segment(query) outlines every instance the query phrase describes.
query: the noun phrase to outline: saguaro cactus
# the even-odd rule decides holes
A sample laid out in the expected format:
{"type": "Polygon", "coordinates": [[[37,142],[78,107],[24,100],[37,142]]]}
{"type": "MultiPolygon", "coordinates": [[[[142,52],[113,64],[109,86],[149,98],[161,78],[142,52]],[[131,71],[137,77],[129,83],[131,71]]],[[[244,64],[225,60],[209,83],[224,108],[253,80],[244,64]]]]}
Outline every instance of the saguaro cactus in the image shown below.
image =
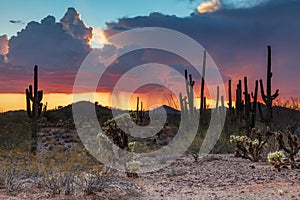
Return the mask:
{"type": "Polygon", "coordinates": [[[256,80],[255,83],[255,87],[254,94],[252,91],[251,95],[253,99],[252,108],[250,105],[251,119],[251,128],[254,128],[255,127],[256,115],[257,102],[258,88],[258,80],[256,80]]]}
{"type": "Polygon", "coordinates": [[[32,85],[29,85],[29,87],[26,91],[27,112],[28,117],[32,119],[32,135],[31,133],[32,141],[31,150],[32,152],[36,152],[37,140],[37,120],[39,117],[41,113],[43,104],[42,105],[41,101],[43,97],[43,92],[42,90],[38,90],[38,65],[34,66],[34,86],[32,89],[32,85]],[[32,101],[32,105],[31,107],[31,103],[32,101]]]}
{"type": "Polygon", "coordinates": [[[219,90],[219,86],[217,86],[217,90],[216,99],[216,110],[220,109],[219,108],[219,98],[220,94],[219,90]]]}
{"type": "MultiPolygon", "coordinates": [[[[189,76],[187,70],[185,70],[185,78],[186,86],[187,96],[183,97],[181,92],[179,95],[180,97],[181,112],[184,117],[184,118],[186,121],[187,119],[186,124],[188,124],[189,120],[193,119],[194,115],[196,114],[196,110],[194,107],[194,93],[193,89],[195,82],[194,80],[193,82],[192,76],[190,73],[189,76]]],[[[186,127],[184,128],[188,128],[190,127],[186,127]]]]}
{"type": "Polygon", "coordinates": [[[271,91],[271,80],[273,73],[272,75],[271,66],[271,46],[268,46],[268,52],[267,71],[267,89],[265,94],[264,89],[262,78],[260,81],[261,95],[263,100],[266,105],[266,116],[265,118],[263,117],[261,112],[260,112],[262,119],[263,119],[267,122],[269,122],[271,121],[273,117],[272,110],[272,102],[277,98],[279,94],[279,90],[277,89],[275,93],[272,96],[271,91]]]}
{"type": "Polygon", "coordinates": [[[231,84],[231,80],[229,80],[228,83],[228,105],[230,113],[231,115],[233,112],[232,99],[231,84]]]}
{"type": "Polygon", "coordinates": [[[137,97],[137,102],[136,106],[137,104],[136,109],[136,123],[140,122],[139,121],[139,97],[137,97]]]}
{"type": "Polygon", "coordinates": [[[192,117],[194,113],[194,93],[193,89],[195,82],[194,80],[193,82],[192,76],[190,73],[188,77],[187,69],[186,71],[185,69],[185,74],[186,86],[188,102],[190,114],[191,118],[192,117]]]}
{"type": "Polygon", "coordinates": [[[206,108],[204,99],[205,98],[204,95],[205,78],[205,74],[206,62],[206,51],[204,51],[203,60],[202,78],[201,83],[201,92],[200,97],[201,95],[200,99],[201,97],[200,102],[200,111],[202,114],[203,110],[207,109],[206,108]]]}
{"type": "Polygon", "coordinates": [[[244,93],[245,106],[245,110],[244,117],[246,121],[248,121],[250,116],[250,108],[251,104],[250,95],[248,92],[248,87],[247,76],[245,76],[244,79],[244,90],[243,95],[244,93]]]}
{"type": "Polygon", "coordinates": [[[235,105],[236,109],[237,117],[240,117],[242,113],[244,108],[244,104],[242,98],[242,83],[240,79],[237,85],[236,94],[236,107],[235,105]]]}

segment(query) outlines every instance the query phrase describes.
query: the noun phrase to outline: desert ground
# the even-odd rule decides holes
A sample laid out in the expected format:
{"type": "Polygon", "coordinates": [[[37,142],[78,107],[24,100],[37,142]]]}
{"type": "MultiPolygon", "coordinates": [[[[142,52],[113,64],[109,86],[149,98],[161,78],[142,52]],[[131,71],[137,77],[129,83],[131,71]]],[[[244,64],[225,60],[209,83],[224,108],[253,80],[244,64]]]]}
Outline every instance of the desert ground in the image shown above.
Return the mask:
{"type": "MultiPolygon", "coordinates": [[[[199,161],[195,162],[191,156],[184,156],[171,164],[167,167],[158,171],[139,175],[139,178],[127,178],[123,173],[117,173],[112,180],[108,180],[107,186],[102,191],[89,195],[80,194],[76,197],[72,195],[59,194],[53,195],[46,191],[41,192],[35,188],[30,188],[26,191],[19,192],[15,196],[9,195],[2,189],[0,199],[148,199],[191,199],[235,199],[233,200],[242,199],[249,200],[264,199],[268,200],[273,199],[300,199],[300,170],[283,169],[279,172],[272,171],[272,166],[264,162],[258,162],[254,163],[244,159],[235,157],[231,154],[206,154],[200,156],[199,161]]],[[[28,185],[32,184],[29,181],[28,185]]]]}

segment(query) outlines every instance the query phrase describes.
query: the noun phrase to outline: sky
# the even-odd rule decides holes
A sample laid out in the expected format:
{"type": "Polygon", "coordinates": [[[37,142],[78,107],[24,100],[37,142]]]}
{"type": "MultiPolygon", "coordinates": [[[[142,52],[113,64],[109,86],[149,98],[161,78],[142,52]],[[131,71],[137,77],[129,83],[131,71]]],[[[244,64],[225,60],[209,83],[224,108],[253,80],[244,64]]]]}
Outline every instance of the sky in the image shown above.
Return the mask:
{"type": "MultiPolygon", "coordinates": [[[[194,39],[204,47],[217,65],[223,77],[225,85],[230,78],[234,86],[241,79],[247,75],[250,91],[253,90],[254,80],[266,78],[266,45],[272,45],[273,92],[279,88],[281,99],[300,96],[299,81],[300,68],[299,64],[300,52],[300,23],[299,19],[300,1],[294,0],[190,0],[129,0],[125,1],[119,0],[84,1],[78,0],[60,0],[46,1],[30,0],[26,1],[16,0],[8,1],[1,0],[0,25],[0,111],[15,109],[25,109],[25,101],[24,90],[32,81],[32,71],[35,64],[39,65],[40,88],[45,92],[43,102],[48,102],[49,107],[53,108],[59,105],[66,105],[72,102],[72,90],[77,71],[85,58],[95,48],[99,48],[103,55],[113,52],[117,54],[124,50],[109,42],[109,37],[126,30],[144,27],[161,27],[178,31],[194,39]]],[[[193,71],[189,65],[181,59],[169,53],[152,50],[140,50],[118,59],[107,72],[102,85],[98,89],[97,98],[100,104],[109,105],[111,100],[111,89],[125,72],[137,65],[154,62],[165,64],[175,69],[181,73],[187,68],[196,81],[195,90],[199,89],[201,76],[193,71]]],[[[170,104],[172,96],[177,96],[166,88],[153,85],[142,86],[131,99],[140,96],[147,108],[155,104],[170,104]],[[155,93],[156,98],[152,98],[155,93]]],[[[120,102],[127,95],[128,91],[122,91],[118,97],[120,102]]]]}

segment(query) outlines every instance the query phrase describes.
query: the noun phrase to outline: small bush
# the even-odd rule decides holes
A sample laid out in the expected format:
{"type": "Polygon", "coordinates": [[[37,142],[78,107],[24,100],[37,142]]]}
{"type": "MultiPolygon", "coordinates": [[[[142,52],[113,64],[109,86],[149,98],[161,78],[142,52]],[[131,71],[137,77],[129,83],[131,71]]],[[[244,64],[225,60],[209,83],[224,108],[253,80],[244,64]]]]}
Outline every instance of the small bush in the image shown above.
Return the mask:
{"type": "Polygon", "coordinates": [[[285,156],[283,152],[284,151],[278,151],[274,152],[270,152],[268,155],[268,162],[273,165],[276,171],[280,171],[280,168],[284,162],[285,156]]]}
{"type": "Polygon", "coordinates": [[[267,142],[271,134],[271,132],[267,129],[264,135],[261,131],[252,128],[251,135],[256,136],[254,139],[250,139],[252,138],[246,136],[232,135],[230,137],[230,142],[234,144],[236,148],[234,153],[236,157],[241,157],[246,158],[254,162],[256,162],[260,159],[261,155],[267,146],[267,142]]]}

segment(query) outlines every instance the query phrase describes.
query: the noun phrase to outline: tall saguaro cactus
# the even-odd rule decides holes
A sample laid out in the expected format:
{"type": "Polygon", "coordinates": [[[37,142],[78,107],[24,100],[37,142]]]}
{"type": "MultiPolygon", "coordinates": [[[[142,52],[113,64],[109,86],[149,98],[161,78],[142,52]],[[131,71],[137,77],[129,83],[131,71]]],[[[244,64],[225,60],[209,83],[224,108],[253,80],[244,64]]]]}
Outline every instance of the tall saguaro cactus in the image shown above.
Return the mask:
{"type": "Polygon", "coordinates": [[[235,105],[236,109],[237,117],[240,117],[242,114],[244,107],[244,103],[242,99],[242,83],[240,79],[237,85],[236,94],[236,103],[235,101],[236,107],[235,105]]]}
{"type": "Polygon", "coordinates": [[[216,96],[217,94],[216,99],[216,110],[220,109],[219,108],[219,98],[220,94],[219,90],[219,86],[217,86],[217,92],[216,96]]]}
{"type": "Polygon", "coordinates": [[[233,111],[232,101],[232,97],[231,84],[231,80],[229,80],[228,83],[228,105],[230,113],[230,114],[234,114],[233,113],[234,109],[233,111]]]}
{"type": "Polygon", "coordinates": [[[277,89],[275,93],[272,96],[271,89],[271,84],[272,74],[273,76],[271,69],[271,46],[269,46],[267,47],[268,51],[267,68],[267,86],[266,93],[265,93],[262,79],[260,79],[260,81],[261,95],[263,100],[266,105],[266,115],[265,119],[262,115],[262,113],[260,113],[262,118],[267,122],[269,122],[271,121],[273,117],[272,110],[272,102],[277,98],[279,94],[279,90],[277,89]]]}
{"type": "Polygon", "coordinates": [[[136,123],[140,122],[139,121],[139,97],[137,97],[137,101],[136,114],[136,123]]]}
{"type": "Polygon", "coordinates": [[[187,70],[185,70],[185,74],[186,86],[188,102],[190,114],[191,118],[192,117],[194,113],[194,93],[193,89],[195,82],[194,80],[193,82],[192,76],[190,73],[188,76],[187,70]]]}
{"type": "Polygon", "coordinates": [[[202,78],[201,83],[201,92],[200,97],[201,95],[200,104],[200,112],[202,113],[206,108],[204,100],[205,96],[204,98],[204,92],[205,80],[205,76],[206,60],[206,51],[204,51],[203,60],[202,78]]]}
{"type": "MultiPolygon", "coordinates": [[[[192,78],[192,76],[190,73],[189,76],[187,70],[185,70],[185,78],[186,86],[187,96],[183,97],[182,93],[179,94],[180,98],[181,113],[185,120],[187,120],[185,124],[189,124],[187,123],[192,119],[196,113],[196,110],[194,106],[194,93],[193,89],[195,82],[192,78]]],[[[190,127],[186,127],[184,128],[188,128],[190,127]]]]}
{"type": "Polygon", "coordinates": [[[31,84],[27,90],[26,88],[26,97],[27,109],[27,113],[28,117],[32,119],[32,135],[31,133],[32,141],[31,150],[32,152],[36,152],[37,142],[37,121],[41,113],[43,104],[42,105],[41,101],[43,97],[43,92],[42,90],[38,90],[38,67],[36,64],[34,67],[34,86],[33,88],[31,84]],[[31,103],[32,101],[32,105],[31,107],[31,103]]]}
{"type": "Polygon", "coordinates": [[[248,121],[250,116],[250,111],[251,103],[250,94],[248,92],[248,85],[247,76],[245,76],[244,79],[244,93],[243,91],[244,96],[245,106],[245,110],[244,117],[246,121],[248,121]]]}
{"type": "Polygon", "coordinates": [[[253,99],[252,107],[250,104],[251,120],[251,129],[255,127],[256,113],[257,104],[258,88],[258,80],[255,81],[255,85],[254,94],[252,91],[251,96],[253,99]]]}

